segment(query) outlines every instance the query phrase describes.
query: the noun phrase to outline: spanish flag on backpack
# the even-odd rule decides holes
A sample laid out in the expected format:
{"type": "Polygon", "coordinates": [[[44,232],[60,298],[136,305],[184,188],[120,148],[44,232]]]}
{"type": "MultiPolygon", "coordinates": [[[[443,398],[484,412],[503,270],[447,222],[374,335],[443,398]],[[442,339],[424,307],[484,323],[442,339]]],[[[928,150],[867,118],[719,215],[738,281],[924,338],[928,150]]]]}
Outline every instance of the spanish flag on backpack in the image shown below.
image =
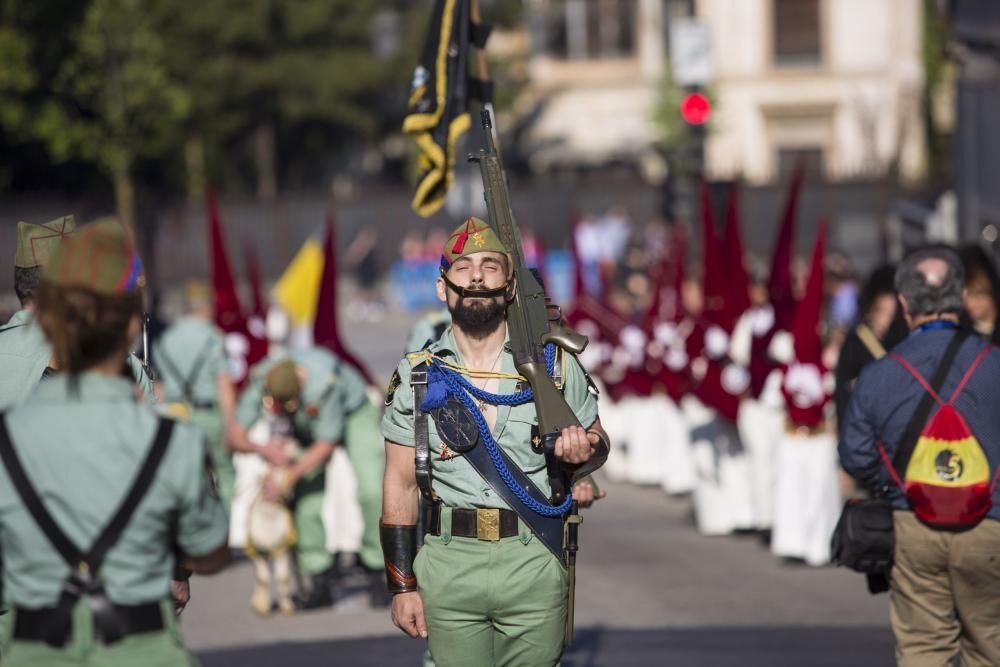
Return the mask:
{"type": "Polygon", "coordinates": [[[998,474],[991,475],[989,463],[983,448],[954,404],[978,366],[992,348],[988,345],[976,358],[967,371],[950,399],[945,403],[929,384],[910,363],[896,353],[889,354],[908,371],[934,399],[939,407],[923,428],[918,438],[902,479],[892,465],[888,466],[891,475],[903,491],[916,515],[925,523],[942,527],[961,527],[975,524],[990,510],[998,474]]]}

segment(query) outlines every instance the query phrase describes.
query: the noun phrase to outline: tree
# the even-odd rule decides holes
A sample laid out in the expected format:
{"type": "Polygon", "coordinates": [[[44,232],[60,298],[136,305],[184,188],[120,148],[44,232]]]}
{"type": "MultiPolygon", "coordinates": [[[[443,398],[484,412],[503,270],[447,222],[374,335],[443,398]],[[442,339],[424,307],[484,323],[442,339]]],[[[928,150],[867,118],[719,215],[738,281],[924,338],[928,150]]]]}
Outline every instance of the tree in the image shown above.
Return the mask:
{"type": "Polygon", "coordinates": [[[190,100],[187,92],[168,72],[164,62],[164,42],[151,20],[145,3],[141,0],[92,0],[79,27],[72,36],[73,51],[62,61],[52,85],[52,95],[41,104],[32,125],[32,132],[45,142],[55,161],[80,158],[93,163],[113,182],[118,215],[128,224],[135,224],[135,194],[133,171],[138,158],[161,158],[176,145],[181,124],[189,112],[190,100]]]}

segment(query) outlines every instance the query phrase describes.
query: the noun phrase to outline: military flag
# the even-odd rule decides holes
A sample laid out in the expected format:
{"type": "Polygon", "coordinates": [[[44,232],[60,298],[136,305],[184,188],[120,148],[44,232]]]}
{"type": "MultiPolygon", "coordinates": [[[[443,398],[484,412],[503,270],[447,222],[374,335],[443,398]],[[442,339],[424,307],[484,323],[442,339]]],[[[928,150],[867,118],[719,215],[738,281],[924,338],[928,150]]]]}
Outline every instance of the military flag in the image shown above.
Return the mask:
{"type": "Polygon", "coordinates": [[[419,148],[417,188],[411,204],[414,211],[424,217],[429,217],[440,209],[453,179],[457,141],[470,127],[469,100],[475,98],[488,102],[491,97],[490,84],[485,81],[485,59],[480,56],[480,80],[470,79],[468,73],[470,49],[474,47],[481,52],[489,32],[481,23],[472,24],[474,14],[478,15],[476,0],[435,0],[426,42],[411,82],[407,113],[403,125],[404,132],[413,136],[419,148]]]}

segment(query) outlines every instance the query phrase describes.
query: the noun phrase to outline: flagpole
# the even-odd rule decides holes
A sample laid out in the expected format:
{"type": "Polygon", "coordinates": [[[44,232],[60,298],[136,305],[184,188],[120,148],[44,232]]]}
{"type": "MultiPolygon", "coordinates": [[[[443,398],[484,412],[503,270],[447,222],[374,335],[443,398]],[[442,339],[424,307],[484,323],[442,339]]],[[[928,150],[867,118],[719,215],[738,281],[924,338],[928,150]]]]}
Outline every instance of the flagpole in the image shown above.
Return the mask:
{"type": "MultiPolygon", "coordinates": [[[[477,58],[477,72],[481,81],[485,82],[489,80],[488,62],[484,48],[474,47],[477,58]]],[[[500,155],[498,132],[496,118],[492,101],[484,101],[484,107],[489,113],[492,120],[492,125],[491,130],[498,155],[500,155]]],[[[478,26],[482,24],[479,0],[470,0],[470,17],[474,25],[478,26]]]]}

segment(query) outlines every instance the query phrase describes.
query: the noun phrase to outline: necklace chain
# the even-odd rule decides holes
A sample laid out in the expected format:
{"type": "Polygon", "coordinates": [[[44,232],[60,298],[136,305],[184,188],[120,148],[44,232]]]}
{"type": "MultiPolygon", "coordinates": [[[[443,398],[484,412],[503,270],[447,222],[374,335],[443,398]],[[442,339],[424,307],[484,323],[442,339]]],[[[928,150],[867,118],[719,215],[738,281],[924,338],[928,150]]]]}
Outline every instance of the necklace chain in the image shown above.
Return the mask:
{"type": "MultiPolygon", "coordinates": [[[[497,355],[487,372],[492,372],[495,368],[504,350],[502,345],[497,355]]],[[[486,412],[488,404],[482,398],[476,398],[477,404],[480,411],[484,413],[486,412]]],[[[487,386],[492,378],[486,377],[483,386],[479,388],[485,391],[487,386]]]]}

